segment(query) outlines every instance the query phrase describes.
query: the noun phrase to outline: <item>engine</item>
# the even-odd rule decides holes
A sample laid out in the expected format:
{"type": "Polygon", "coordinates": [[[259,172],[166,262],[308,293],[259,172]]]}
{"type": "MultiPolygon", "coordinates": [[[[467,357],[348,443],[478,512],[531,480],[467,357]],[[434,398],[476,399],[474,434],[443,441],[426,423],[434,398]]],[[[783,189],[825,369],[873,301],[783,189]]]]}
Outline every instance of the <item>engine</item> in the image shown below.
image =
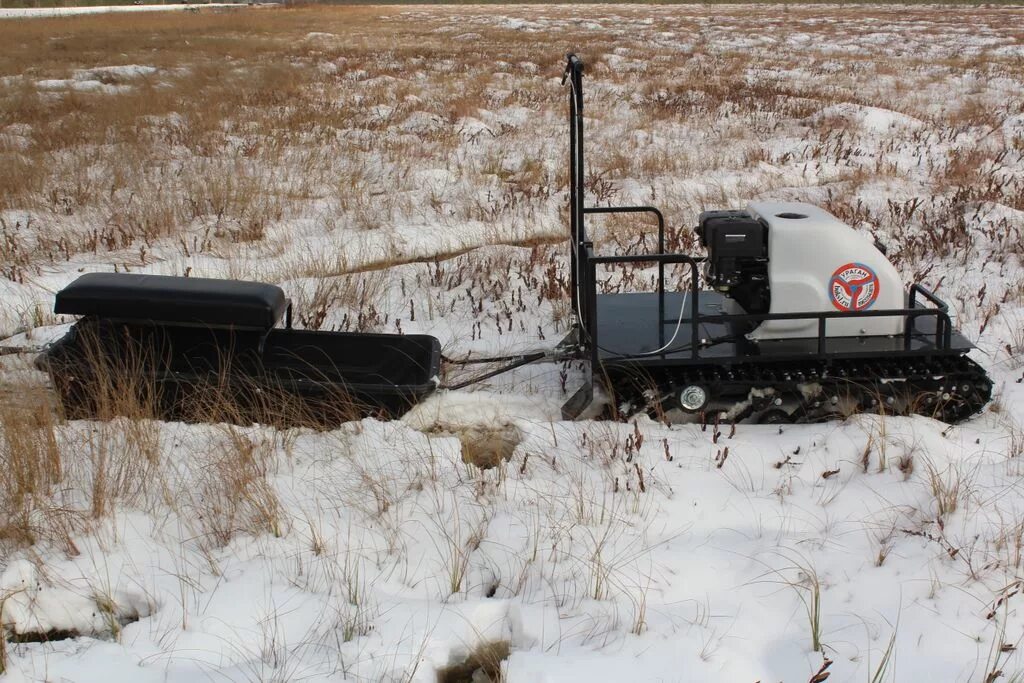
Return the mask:
{"type": "MultiPolygon", "coordinates": [[[[749,205],[747,211],[709,211],[701,214],[698,231],[701,242],[708,252],[706,274],[710,287],[730,297],[748,314],[814,312],[835,312],[853,313],[875,309],[903,309],[905,299],[904,287],[899,274],[873,242],[824,210],[809,204],[789,202],[759,202],[749,205]]],[[[903,316],[851,316],[828,319],[826,336],[891,336],[903,332],[903,316]]],[[[815,337],[818,333],[817,319],[810,318],[753,323],[747,331],[749,338],[757,340],[815,337]]]]}
{"type": "Polygon", "coordinates": [[[703,212],[699,219],[699,238],[709,255],[705,275],[711,287],[735,300],[748,314],[769,313],[770,291],[768,276],[768,227],[745,211],[728,210],[703,212]]]}

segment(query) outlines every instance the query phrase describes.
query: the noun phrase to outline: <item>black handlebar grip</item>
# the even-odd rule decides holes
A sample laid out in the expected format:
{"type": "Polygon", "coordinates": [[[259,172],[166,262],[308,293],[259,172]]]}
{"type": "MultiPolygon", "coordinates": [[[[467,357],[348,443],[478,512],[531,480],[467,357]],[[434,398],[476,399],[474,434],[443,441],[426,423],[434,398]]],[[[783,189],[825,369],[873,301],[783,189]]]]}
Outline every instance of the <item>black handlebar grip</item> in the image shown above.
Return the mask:
{"type": "Polygon", "coordinates": [[[567,53],[567,64],[561,80],[563,86],[571,73],[576,72],[582,73],[584,64],[581,59],[574,53],[567,53]]]}

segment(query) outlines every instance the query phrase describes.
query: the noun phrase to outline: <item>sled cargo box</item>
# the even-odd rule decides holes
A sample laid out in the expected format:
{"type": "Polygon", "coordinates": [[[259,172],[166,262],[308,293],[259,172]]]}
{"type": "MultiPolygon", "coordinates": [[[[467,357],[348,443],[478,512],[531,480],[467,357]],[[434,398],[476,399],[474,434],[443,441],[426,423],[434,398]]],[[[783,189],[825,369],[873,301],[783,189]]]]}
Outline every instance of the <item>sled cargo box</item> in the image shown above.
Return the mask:
{"type": "Polygon", "coordinates": [[[317,424],[327,426],[367,415],[397,416],[435,390],[440,366],[440,343],[432,336],[334,332],[291,329],[291,305],[280,288],[262,283],[134,274],[91,274],[82,276],[56,295],[55,313],[83,316],[66,335],[42,353],[37,365],[49,373],[69,417],[87,417],[118,411],[113,404],[135,391],[157,415],[168,419],[203,420],[205,408],[216,407],[224,414],[213,417],[227,421],[317,424]]]}

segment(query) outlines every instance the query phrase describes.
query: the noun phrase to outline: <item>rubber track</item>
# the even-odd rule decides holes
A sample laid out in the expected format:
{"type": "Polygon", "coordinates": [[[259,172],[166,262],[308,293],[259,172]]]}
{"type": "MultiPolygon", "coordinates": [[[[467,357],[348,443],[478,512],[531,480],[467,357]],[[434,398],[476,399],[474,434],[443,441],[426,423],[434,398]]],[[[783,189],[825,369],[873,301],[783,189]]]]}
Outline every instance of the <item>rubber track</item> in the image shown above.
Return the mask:
{"type": "Polygon", "coordinates": [[[744,363],[677,370],[657,383],[620,375],[613,385],[620,404],[626,396],[632,396],[635,405],[645,404],[655,411],[676,407],[675,398],[679,389],[692,384],[703,386],[711,395],[711,408],[718,412],[732,412],[732,420],[754,419],[759,422],[815,422],[842,417],[852,412],[929,416],[952,424],[966,419],[981,410],[991,398],[992,383],[983,369],[965,356],[940,356],[931,358],[855,359],[781,363],[744,363]],[[640,387],[650,389],[655,383],[658,387],[659,405],[650,406],[650,390],[641,398],[640,387]]]}

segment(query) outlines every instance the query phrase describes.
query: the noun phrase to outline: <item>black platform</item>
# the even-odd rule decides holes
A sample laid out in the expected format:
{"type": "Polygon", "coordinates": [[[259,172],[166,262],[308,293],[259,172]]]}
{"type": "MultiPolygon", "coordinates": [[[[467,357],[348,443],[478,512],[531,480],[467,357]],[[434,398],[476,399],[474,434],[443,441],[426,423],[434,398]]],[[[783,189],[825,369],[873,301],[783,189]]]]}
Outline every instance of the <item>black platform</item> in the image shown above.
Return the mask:
{"type": "MultiPolygon", "coordinates": [[[[662,298],[656,293],[634,293],[597,295],[597,320],[599,360],[612,360],[622,357],[633,357],[645,355],[671,344],[664,352],[648,356],[662,364],[667,361],[689,361],[691,357],[692,326],[684,321],[680,326],[673,342],[673,337],[680,314],[685,318],[692,317],[692,305],[690,293],[666,292],[662,298]]],[[[724,323],[705,323],[700,326],[699,337],[705,339],[730,339],[734,337],[732,326],[724,323]]],[[[701,315],[717,315],[723,313],[724,296],[716,293],[699,295],[701,315]]],[[[704,350],[700,353],[714,356],[735,355],[735,344],[724,343],[704,350]],[[730,351],[723,355],[721,347],[727,347],[730,351]]]]}
{"type": "MultiPolygon", "coordinates": [[[[663,296],[656,293],[603,294],[596,296],[598,359],[604,365],[623,363],[660,366],[697,364],[713,360],[724,363],[740,360],[750,362],[808,358],[820,355],[817,337],[755,342],[747,339],[737,323],[704,322],[699,325],[697,353],[693,354],[692,325],[684,320],[692,316],[691,295],[687,292],[666,292],[663,296]],[[681,312],[684,319],[675,332],[681,312]]],[[[941,354],[960,355],[971,349],[973,345],[958,332],[953,332],[949,349],[941,349],[936,343],[936,318],[929,315],[917,318],[908,344],[905,336],[830,337],[825,340],[825,351],[829,356],[839,358],[869,357],[895,353],[928,355],[941,354]]],[[[716,292],[702,292],[698,295],[700,316],[714,316],[726,313],[727,299],[716,292]]]]}

